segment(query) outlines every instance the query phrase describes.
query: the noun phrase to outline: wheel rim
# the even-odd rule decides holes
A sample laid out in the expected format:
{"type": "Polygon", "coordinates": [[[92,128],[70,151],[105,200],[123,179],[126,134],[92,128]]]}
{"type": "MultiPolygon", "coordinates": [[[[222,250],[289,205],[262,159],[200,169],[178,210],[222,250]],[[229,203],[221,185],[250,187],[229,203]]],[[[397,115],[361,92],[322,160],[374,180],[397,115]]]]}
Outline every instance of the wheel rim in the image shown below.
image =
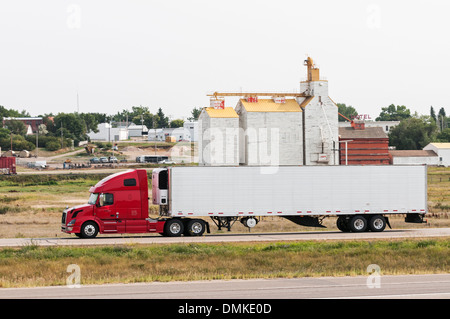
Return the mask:
{"type": "Polygon", "coordinates": [[[177,223],[172,223],[170,226],[170,232],[174,234],[176,234],[180,232],[181,228],[181,226],[177,223]]]}
{"type": "Polygon", "coordinates": [[[196,234],[200,233],[201,232],[203,228],[201,223],[199,222],[194,222],[191,227],[191,231],[196,234]]]}
{"type": "Polygon", "coordinates": [[[365,223],[364,220],[360,219],[356,219],[354,222],[354,228],[357,230],[361,230],[365,227],[365,223]]]}
{"type": "Polygon", "coordinates": [[[87,236],[92,236],[94,235],[96,230],[94,226],[90,224],[85,226],[84,231],[87,236]]]}
{"type": "Polygon", "coordinates": [[[378,230],[383,228],[384,224],[384,221],[380,218],[376,218],[373,222],[373,224],[372,222],[374,228],[378,230]]]}

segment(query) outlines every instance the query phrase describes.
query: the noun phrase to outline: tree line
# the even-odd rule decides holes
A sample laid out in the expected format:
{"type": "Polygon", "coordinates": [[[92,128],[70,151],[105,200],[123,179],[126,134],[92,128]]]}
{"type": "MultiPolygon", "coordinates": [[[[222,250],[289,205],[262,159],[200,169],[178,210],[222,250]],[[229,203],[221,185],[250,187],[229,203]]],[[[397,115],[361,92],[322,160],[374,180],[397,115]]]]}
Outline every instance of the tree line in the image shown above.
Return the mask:
{"type": "MultiPolygon", "coordinates": [[[[34,150],[37,142],[39,146],[51,151],[66,147],[73,145],[77,147],[80,141],[84,141],[89,139],[88,132],[98,132],[98,125],[102,123],[112,123],[113,126],[128,122],[128,124],[145,125],[149,128],[165,128],[170,127],[175,128],[183,126],[185,120],[179,119],[169,120],[160,107],[155,114],[151,113],[148,107],[140,106],[134,106],[129,110],[123,110],[113,115],[109,115],[105,113],[60,113],[56,114],[50,113],[36,116],[43,118],[43,124],[39,126],[38,132],[38,136],[32,135],[26,135],[27,128],[23,122],[16,120],[5,121],[0,130],[0,146],[2,150],[10,150],[12,145],[13,150],[34,150]]],[[[0,118],[13,117],[30,117],[30,114],[25,111],[20,112],[0,105],[0,118]]],[[[187,120],[196,120],[200,114],[201,108],[193,108],[190,116],[187,120]]]]}
{"type": "MultiPolygon", "coordinates": [[[[441,107],[437,114],[433,106],[430,107],[430,113],[425,115],[420,115],[416,112],[412,115],[410,109],[403,105],[396,105],[392,104],[387,107],[383,107],[378,117],[374,121],[399,121],[398,125],[392,128],[388,134],[389,140],[389,146],[394,146],[398,150],[420,150],[430,143],[435,142],[450,142],[450,126],[449,128],[450,117],[446,116],[445,108],[441,107]]],[[[354,107],[346,105],[342,103],[338,103],[338,112],[350,119],[357,117],[358,113],[354,107]]],[[[338,121],[346,121],[341,115],[338,121]]]]}

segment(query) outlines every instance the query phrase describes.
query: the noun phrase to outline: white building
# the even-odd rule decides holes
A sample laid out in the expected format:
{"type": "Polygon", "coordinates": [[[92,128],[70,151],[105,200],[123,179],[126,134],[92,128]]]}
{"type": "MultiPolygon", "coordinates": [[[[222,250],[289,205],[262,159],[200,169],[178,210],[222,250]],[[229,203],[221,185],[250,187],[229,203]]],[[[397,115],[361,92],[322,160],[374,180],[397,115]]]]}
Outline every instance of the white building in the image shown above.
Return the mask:
{"type": "Polygon", "coordinates": [[[168,137],[172,137],[173,138],[175,142],[187,141],[191,141],[191,137],[190,132],[189,130],[183,127],[179,127],[181,128],[176,128],[150,129],[148,132],[148,140],[151,141],[160,141],[165,142],[168,137]]]}
{"type": "Polygon", "coordinates": [[[199,139],[198,144],[199,166],[235,166],[239,165],[239,117],[232,107],[226,107],[223,109],[211,107],[207,107],[202,110],[198,122],[198,129],[199,139]]]}
{"type": "Polygon", "coordinates": [[[328,81],[320,79],[319,70],[313,63],[312,59],[308,58],[305,63],[308,67],[308,77],[307,81],[302,81],[300,85],[300,91],[305,93],[306,96],[297,98],[299,104],[303,111],[304,121],[304,142],[305,165],[339,165],[339,160],[338,151],[339,147],[338,126],[338,108],[328,95],[328,81]]]}
{"type": "Polygon", "coordinates": [[[433,151],[437,154],[438,158],[438,165],[447,166],[445,167],[450,166],[450,143],[431,143],[424,147],[424,150],[429,150],[433,151]]]}
{"type": "Polygon", "coordinates": [[[130,138],[133,137],[141,137],[148,134],[148,127],[147,129],[146,125],[137,125],[133,123],[128,126],[128,134],[130,138]]]}
{"type": "Polygon", "coordinates": [[[92,131],[87,134],[92,141],[110,141],[110,142],[127,140],[128,138],[128,130],[125,128],[116,128],[112,127],[110,123],[102,123],[98,125],[98,133],[92,132],[92,131]]]}
{"type": "Polygon", "coordinates": [[[235,109],[239,117],[240,136],[239,143],[240,164],[247,165],[268,165],[272,166],[283,165],[302,165],[302,119],[300,106],[295,99],[264,99],[250,98],[248,99],[240,99],[235,109]]]}
{"type": "Polygon", "coordinates": [[[189,131],[191,142],[197,142],[199,137],[198,136],[198,121],[194,121],[192,122],[184,122],[183,127],[189,131]]]}
{"type": "Polygon", "coordinates": [[[390,150],[389,153],[392,159],[392,165],[422,165],[426,164],[427,165],[434,166],[439,165],[439,157],[434,151],[430,150],[390,150]]]}

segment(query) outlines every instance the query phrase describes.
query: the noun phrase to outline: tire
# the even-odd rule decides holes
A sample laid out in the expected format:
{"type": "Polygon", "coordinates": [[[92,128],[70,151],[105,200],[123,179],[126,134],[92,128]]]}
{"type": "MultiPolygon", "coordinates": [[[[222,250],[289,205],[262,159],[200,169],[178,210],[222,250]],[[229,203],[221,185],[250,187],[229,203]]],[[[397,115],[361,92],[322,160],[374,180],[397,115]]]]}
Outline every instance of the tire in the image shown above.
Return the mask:
{"type": "Polygon", "coordinates": [[[182,221],[178,219],[170,219],[165,222],[164,229],[164,235],[170,237],[178,237],[182,235],[184,231],[184,226],[182,221]]]}
{"type": "Polygon", "coordinates": [[[337,227],[340,231],[345,232],[350,232],[350,230],[348,226],[348,221],[347,221],[345,216],[339,216],[336,222],[337,227]]]}
{"type": "Polygon", "coordinates": [[[195,219],[188,221],[187,226],[185,232],[186,235],[193,236],[202,236],[205,231],[206,227],[206,223],[203,220],[199,219],[195,219]]]}
{"type": "Polygon", "coordinates": [[[97,235],[99,230],[98,226],[95,222],[89,221],[87,221],[82,225],[80,235],[81,238],[95,238],[97,235]]]}
{"type": "Polygon", "coordinates": [[[376,232],[382,232],[385,228],[387,224],[386,218],[384,216],[380,215],[374,215],[369,219],[368,226],[371,231],[376,232]]]}
{"type": "Polygon", "coordinates": [[[348,224],[349,229],[353,232],[363,232],[366,230],[367,226],[367,221],[365,217],[360,215],[356,215],[351,218],[348,224]]]}

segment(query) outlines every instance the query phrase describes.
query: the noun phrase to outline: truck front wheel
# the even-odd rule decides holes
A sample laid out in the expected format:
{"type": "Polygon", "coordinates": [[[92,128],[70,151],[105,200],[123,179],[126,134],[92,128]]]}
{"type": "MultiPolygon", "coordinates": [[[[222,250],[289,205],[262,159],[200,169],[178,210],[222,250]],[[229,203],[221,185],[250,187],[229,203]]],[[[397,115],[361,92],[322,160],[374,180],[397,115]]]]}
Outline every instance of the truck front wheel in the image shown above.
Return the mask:
{"type": "Polygon", "coordinates": [[[97,236],[98,232],[98,226],[95,222],[89,221],[88,221],[84,223],[81,228],[81,232],[79,237],[84,238],[94,238],[97,236]]]}
{"type": "Polygon", "coordinates": [[[184,226],[182,221],[178,219],[170,219],[165,222],[163,235],[170,237],[176,237],[181,236],[184,230],[184,226]]]}

